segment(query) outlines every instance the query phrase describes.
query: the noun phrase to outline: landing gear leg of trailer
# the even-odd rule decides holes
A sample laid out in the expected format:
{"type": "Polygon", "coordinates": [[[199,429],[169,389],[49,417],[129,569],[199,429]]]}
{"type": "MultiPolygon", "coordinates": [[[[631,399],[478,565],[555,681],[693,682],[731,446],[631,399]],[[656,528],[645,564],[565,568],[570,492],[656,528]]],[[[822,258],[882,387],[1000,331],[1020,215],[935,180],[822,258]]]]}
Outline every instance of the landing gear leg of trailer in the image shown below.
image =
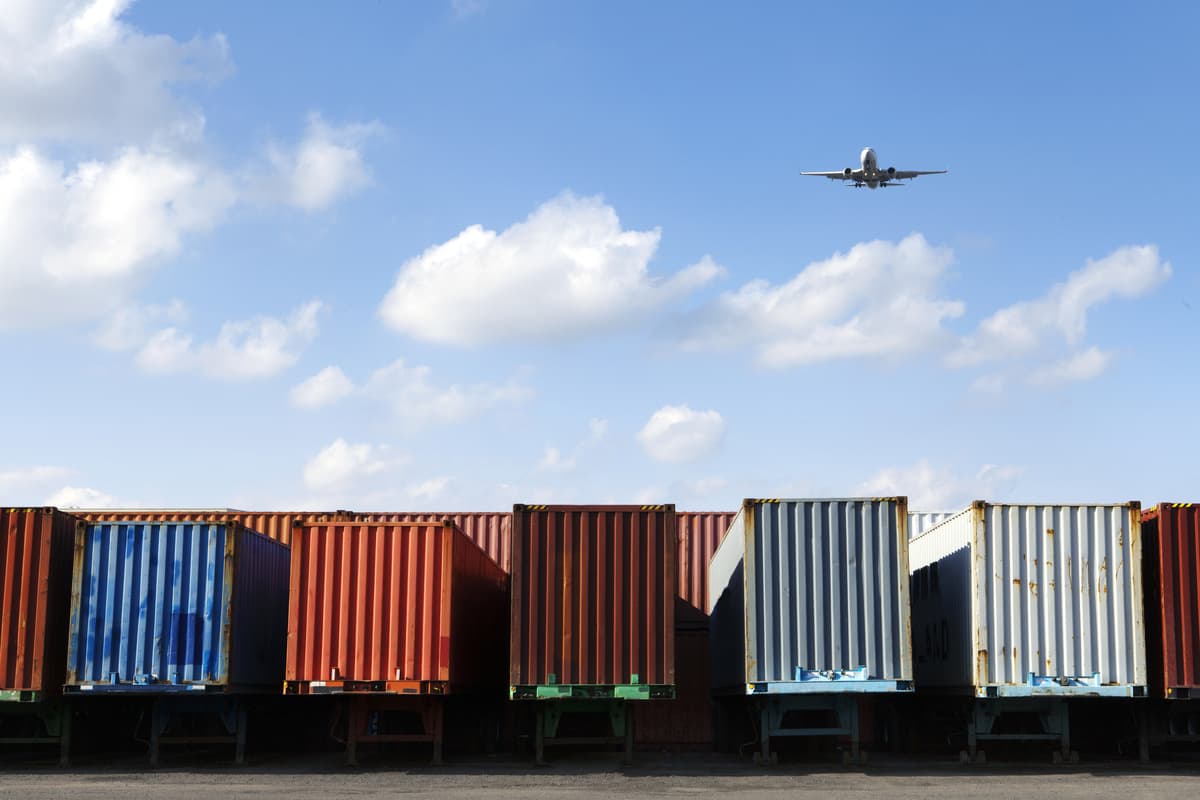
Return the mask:
{"type": "Polygon", "coordinates": [[[633,762],[634,727],[633,715],[624,699],[553,699],[537,701],[535,712],[535,765],[542,766],[546,765],[544,753],[546,745],[618,745],[622,747],[622,760],[626,765],[633,762]],[[606,714],[610,732],[609,736],[560,737],[557,732],[564,714],[606,714]]]}
{"type": "Polygon", "coordinates": [[[233,744],[235,749],[235,764],[244,764],[247,723],[247,713],[243,702],[235,697],[159,697],[152,700],[149,748],[150,766],[158,767],[161,744],[233,744]],[[227,733],[223,735],[165,735],[171,725],[184,717],[214,716],[227,733]]]}
{"type": "Polygon", "coordinates": [[[1057,747],[1051,754],[1053,763],[1078,762],[1078,754],[1071,749],[1069,717],[1069,707],[1066,701],[1060,698],[1000,698],[996,699],[977,699],[973,701],[967,728],[968,751],[960,755],[961,762],[978,764],[986,761],[986,753],[977,746],[983,741],[1043,741],[1056,743],[1057,747]],[[996,724],[1000,718],[1009,714],[1035,715],[1039,722],[1040,730],[1033,732],[1001,733],[995,732],[996,724]]]}
{"type": "Polygon", "coordinates": [[[753,756],[757,764],[776,764],[779,755],[771,749],[772,737],[790,736],[795,737],[823,737],[846,738],[849,743],[849,751],[843,751],[843,762],[859,764],[866,760],[860,745],[859,704],[860,695],[848,693],[844,694],[813,694],[809,695],[783,694],[759,698],[759,728],[760,750],[753,756]],[[784,726],[788,712],[825,712],[833,718],[835,724],[828,726],[784,726]]]}

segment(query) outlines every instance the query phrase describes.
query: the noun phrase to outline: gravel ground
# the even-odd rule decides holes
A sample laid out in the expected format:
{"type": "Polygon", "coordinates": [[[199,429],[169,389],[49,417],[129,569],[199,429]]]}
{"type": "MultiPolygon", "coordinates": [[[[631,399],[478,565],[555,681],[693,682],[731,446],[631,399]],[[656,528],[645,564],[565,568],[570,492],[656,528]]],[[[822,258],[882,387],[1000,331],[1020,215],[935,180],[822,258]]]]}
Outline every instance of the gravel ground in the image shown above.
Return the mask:
{"type": "Polygon", "coordinates": [[[458,763],[438,769],[381,763],[361,770],[341,767],[336,758],[260,757],[243,768],[204,765],[170,766],[148,772],[138,760],[83,765],[72,769],[0,767],[0,797],[41,798],[259,798],[284,796],[291,800],[409,796],[450,798],[576,798],[684,797],[734,794],[739,798],[870,797],[901,798],[970,797],[974,800],[1017,797],[1094,798],[1193,797],[1200,793],[1200,769],[1195,765],[1084,764],[1061,767],[1039,764],[1016,764],[963,767],[951,762],[889,760],[862,768],[843,768],[828,764],[791,764],[762,769],[734,759],[687,756],[644,757],[633,768],[617,768],[612,760],[566,760],[540,770],[512,760],[458,763]]]}

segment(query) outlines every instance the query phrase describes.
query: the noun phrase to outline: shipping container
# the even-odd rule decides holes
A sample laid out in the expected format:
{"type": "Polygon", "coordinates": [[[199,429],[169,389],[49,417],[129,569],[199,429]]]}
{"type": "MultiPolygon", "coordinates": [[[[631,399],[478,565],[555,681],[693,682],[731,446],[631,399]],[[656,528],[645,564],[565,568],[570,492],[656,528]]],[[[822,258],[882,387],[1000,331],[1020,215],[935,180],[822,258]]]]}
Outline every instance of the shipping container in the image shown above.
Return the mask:
{"type": "Polygon", "coordinates": [[[912,681],[908,584],[907,500],[902,498],[746,500],[713,558],[709,573],[714,687],[718,692],[771,694],[908,691],[912,681]]]}
{"type": "Polygon", "coordinates": [[[507,577],[494,561],[451,522],[332,522],[299,525],[293,535],[287,645],[286,692],[308,693],[363,691],[436,694],[493,689],[502,692],[507,641],[507,577]]]}
{"type": "Polygon", "coordinates": [[[114,691],[157,693],[204,691],[234,692],[269,689],[277,692],[283,677],[287,623],[288,547],[233,522],[158,522],[116,521],[91,524],[79,530],[75,540],[68,645],[67,690],[95,693],[114,691]]]}
{"type": "Polygon", "coordinates": [[[676,514],[673,505],[637,506],[564,506],[516,505],[513,514],[510,684],[513,698],[571,697],[573,692],[600,693],[632,700],[672,695],[675,682],[674,644],[677,550],[676,514]]]}
{"type": "Polygon", "coordinates": [[[676,675],[676,693],[674,699],[658,699],[634,705],[635,742],[642,747],[666,747],[690,750],[705,750],[710,748],[713,740],[709,645],[709,632],[705,629],[681,629],[677,627],[675,637],[676,675]]]}
{"type": "Polygon", "coordinates": [[[1143,608],[1140,510],[1137,503],[1110,505],[1014,505],[978,502],[911,541],[910,559],[917,683],[923,688],[969,689],[978,697],[1079,696],[1137,696],[1144,693],[1147,680],[1143,608]]]}
{"type": "Polygon", "coordinates": [[[928,511],[924,512],[908,512],[908,533],[910,540],[920,535],[932,527],[956,515],[960,511],[928,511]]]}
{"type": "Polygon", "coordinates": [[[71,588],[71,574],[76,528],[83,523],[76,518],[52,508],[0,508],[0,701],[36,701],[60,695],[66,668],[68,611],[71,588]]]}
{"type": "MultiPolygon", "coordinates": [[[[708,596],[708,566],[712,556],[723,539],[734,517],[736,512],[692,512],[678,511],[676,515],[678,535],[678,594],[687,604],[707,616],[709,607],[708,596]]],[[[677,618],[677,624],[681,624],[683,620],[677,618]]]]}
{"type": "Polygon", "coordinates": [[[157,509],[96,509],[72,510],[72,514],[90,522],[112,522],[127,521],[150,522],[197,522],[236,523],[288,545],[293,527],[297,522],[312,522],[336,519],[336,512],[316,512],[294,511],[272,512],[244,511],[233,509],[211,509],[161,508],[157,509]]]}
{"type": "Polygon", "coordinates": [[[1173,699],[1200,697],[1200,505],[1188,503],[1162,503],[1142,514],[1144,585],[1146,603],[1147,643],[1151,685],[1155,696],[1173,699]]]}
{"type": "Polygon", "coordinates": [[[361,522],[440,522],[448,519],[472,541],[487,553],[490,558],[501,567],[506,574],[510,571],[511,555],[511,512],[363,512],[339,511],[338,519],[361,522]]]}

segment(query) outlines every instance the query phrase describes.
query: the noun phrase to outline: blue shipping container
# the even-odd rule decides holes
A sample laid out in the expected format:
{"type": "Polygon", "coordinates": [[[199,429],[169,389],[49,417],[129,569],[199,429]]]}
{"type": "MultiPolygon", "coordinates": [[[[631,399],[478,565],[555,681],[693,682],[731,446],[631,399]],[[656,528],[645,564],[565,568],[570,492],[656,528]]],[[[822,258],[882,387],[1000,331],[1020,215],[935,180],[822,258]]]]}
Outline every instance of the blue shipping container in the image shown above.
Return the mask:
{"type": "Polygon", "coordinates": [[[137,692],[275,690],[282,684],[285,659],[290,552],[285,545],[238,525],[201,522],[108,522],[91,524],[77,533],[70,618],[67,691],[133,691],[137,692]]]}

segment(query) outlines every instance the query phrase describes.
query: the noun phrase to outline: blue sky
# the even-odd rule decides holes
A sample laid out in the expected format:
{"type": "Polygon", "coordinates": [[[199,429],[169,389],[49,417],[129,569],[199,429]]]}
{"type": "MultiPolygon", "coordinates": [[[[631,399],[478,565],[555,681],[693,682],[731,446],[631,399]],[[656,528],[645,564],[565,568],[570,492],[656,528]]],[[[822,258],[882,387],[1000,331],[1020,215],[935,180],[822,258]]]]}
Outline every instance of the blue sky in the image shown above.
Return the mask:
{"type": "Polygon", "coordinates": [[[741,497],[908,493],[913,507],[952,507],[973,499],[1076,502],[1194,498],[1200,295],[1189,166],[1200,120],[1191,101],[1198,57],[1163,34],[1198,27],[1200,13],[1182,3],[1146,8],[1008,6],[857,4],[816,11],[793,4],[547,3],[519,0],[432,1],[397,4],[10,3],[0,29],[0,362],[5,365],[0,491],[4,503],[414,509],[503,508],[514,502],[674,502],[682,508],[734,508],[741,497]],[[951,169],[894,191],[853,190],[797,173],[854,165],[864,144],[900,169],[951,169]]]}

